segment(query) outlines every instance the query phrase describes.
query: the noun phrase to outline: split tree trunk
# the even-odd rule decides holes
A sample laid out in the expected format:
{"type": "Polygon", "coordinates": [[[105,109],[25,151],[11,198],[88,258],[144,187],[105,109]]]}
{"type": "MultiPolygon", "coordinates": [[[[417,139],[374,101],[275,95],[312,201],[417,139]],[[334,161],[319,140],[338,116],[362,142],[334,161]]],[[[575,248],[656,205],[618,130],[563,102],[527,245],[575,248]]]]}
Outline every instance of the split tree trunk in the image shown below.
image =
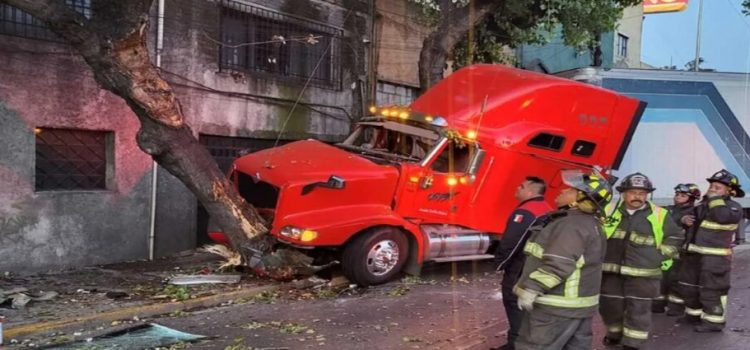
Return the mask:
{"type": "MultiPolygon", "coordinates": [[[[139,119],[141,126],[137,138],[139,147],[151,156],[158,164],[181,180],[196,196],[212,217],[228,236],[232,246],[241,253],[246,265],[255,250],[265,254],[270,252],[270,241],[264,221],[253,207],[245,202],[208,152],[198,141],[185,121],[180,104],[169,84],[161,78],[157,69],[151,63],[146,43],[149,10],[154,0],[127,0],[94,1],[94,15],[90,20],[71,10],[61,0],[2,0],[8,4],[26,11],[47,24],[51,30],[74,48],[90,67],[99,85],[124,99],[139,119]]],[[[274,276],[274,272],[261,269],[260,273],[274,276]]],[[[287,269],[283,269],[282,277],[286,278],[291,272],[287,269]]]]}
{"type": "Polygon", "coordinates": [[[467,6],[455,8],[451,0],[440,0],[441,17],[435,30],[424,39],[419,61],[419,71],[420,87],[423,92],[442,79],[444,69],[448,55],[466,34],[478,24],[503,5],[504,1],[498,0],[479,0],[473,1],[467,6]]]}

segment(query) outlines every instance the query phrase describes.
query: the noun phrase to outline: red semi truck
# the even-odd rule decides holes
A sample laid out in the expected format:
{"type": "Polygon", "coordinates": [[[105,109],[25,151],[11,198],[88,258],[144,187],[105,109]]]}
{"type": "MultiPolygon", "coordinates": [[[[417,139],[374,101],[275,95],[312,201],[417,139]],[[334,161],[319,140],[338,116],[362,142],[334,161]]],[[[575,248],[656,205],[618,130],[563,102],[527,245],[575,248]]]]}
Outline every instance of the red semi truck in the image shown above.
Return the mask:
{"type": "MultiPolygon", "coordinates": [[[[642,102],[598,87],[556,77],[495,65],[475,65],[457,71],[433,87],[409,106],[370,107],[371,115],[359,121],[350,136],[342,143],[330,145],[314,140],[300,141],[242,156],[234,162],[230,175],[243,197],[268,219],[271,234],[281,243],[305,250],[314,255],[339,259],[345,274],[350,280],[364,286],[386,282],[401,270],[417,275],[423,263],[493,258],[490,248],[503,234],[506,217],[517,205],[513,195],[516,187],[528,175],[538,176],[548,181],[547,199],[551,201],[561,190],[561,170],[617,169],[645,106],[642,102]]],[[[221,232],[210,232],[217,241],[223,241],[221,232]]]]}

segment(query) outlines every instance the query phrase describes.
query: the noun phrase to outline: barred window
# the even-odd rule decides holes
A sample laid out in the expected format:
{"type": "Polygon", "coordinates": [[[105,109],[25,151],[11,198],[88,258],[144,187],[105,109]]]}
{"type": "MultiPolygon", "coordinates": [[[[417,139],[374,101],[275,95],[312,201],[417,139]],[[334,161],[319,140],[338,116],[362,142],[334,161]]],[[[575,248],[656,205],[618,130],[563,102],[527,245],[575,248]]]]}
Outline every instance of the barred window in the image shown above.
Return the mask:
{"type": "Polygon", "coordinates": [[[276,77],[284,77],[303,84],[309,77],[311,85],[340,89],[339,40],[343,34],[342,30],[317,22],[268,10],[250,5],[229,0],[223,0],[221,12],[221,28],[220,69],[225,70],[265,74],[276,77]]]}
{"type": "Polygon", "coordinates": [[[44,128],[35,128],[36,146],[35,186],[37,191],[60,190],[101,190],[111,188],[108,184],[113,174],[112,163],[113,145],[111,132],[44,128]]]}
{"type": "MultiPolygon", "coordinates": [[[[38,39],[52,41],[62,41],[59,37],[50,31],[44,23],[30,14],[15,7],[6,4],[0,3],[0,34],[4,34],[34,39],[38,39]]],[[[91,18],[90,0],[65,0],[65,4],[87,18],[91,18]]]]}

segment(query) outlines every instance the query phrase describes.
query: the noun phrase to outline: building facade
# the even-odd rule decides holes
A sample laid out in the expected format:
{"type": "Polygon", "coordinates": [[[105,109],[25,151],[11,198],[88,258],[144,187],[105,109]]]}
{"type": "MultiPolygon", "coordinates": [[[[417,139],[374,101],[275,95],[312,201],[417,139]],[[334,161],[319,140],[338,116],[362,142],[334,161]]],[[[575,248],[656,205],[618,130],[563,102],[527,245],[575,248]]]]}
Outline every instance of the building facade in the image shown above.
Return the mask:
{"type": "MultiPolygon", "coordinates": [[[[635,6],[625,9],[615,31],[601,34],[601,67],[606,69],[613,68],[646,68],[641,62],[641,37],[643,22],[643,6],[635,6]]],[[[522,45],[516,49],[517,64],[522,68],[553,74],[564,71],[586,67],[594,65],[591,50],[572,47],[565,44],[560,30],[549,34],[549,42],[542,45],[522,45]]]]}
{"type": "MultiPolygon", "coordinates": [[[[0,271],[24,272],[99,264],[161,256],[193,248],[205,241],[205,214],[193,196],[180,181],[155,165],[138,147],[135,140],[140,122],[121,98],[99,88],[85,62],[35,18],[6,4],[0,5],[0,148],[0,271]],[[152,193],[155,193],[155,218],[152,222],[152,193]]],[[[186,120],[200,142],[204,143],[225,170],[241,149],[255,150],[298,139],[313,138],[332,143],[348,135],[352,121],[360,117],[367,104],[368,70],[372,68],[369,40],[364,40],[372,30],[373,1],[316,1],[166,0],[162,9],[156,0],[150,12],[149,47],[154,62],[159,61],[162,77],[170,83],[180,101],[186,120]]],[[[96,0],[66,0],[67,4],[87,17],[96,16],[96,0]]]]}

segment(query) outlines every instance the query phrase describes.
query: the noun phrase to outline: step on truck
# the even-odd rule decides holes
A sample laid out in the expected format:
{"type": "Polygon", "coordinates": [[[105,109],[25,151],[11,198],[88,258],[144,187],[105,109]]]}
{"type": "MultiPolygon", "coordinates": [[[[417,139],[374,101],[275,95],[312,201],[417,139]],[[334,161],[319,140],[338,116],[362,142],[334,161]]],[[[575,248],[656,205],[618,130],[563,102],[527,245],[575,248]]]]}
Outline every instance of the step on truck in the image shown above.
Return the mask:
{"type": "MultiPolygon", "coordinates": [[[[552,201],[562,188],[561,170],[617,169],[645,106],[642,102],[598,87],[565,79],[497,65],[473,65],[457,71],[427,91],[409,106],[373,106],[343,142],[331,145],[315,140],[303,140],[249,154],[236,159],[229,174],[242,196],[270,222],[270,233],[282,244],[304,250],[319,259],[338,259],[347,278],[363,286],[385,283],[401,271],[418,275],[423,263],[487,259],[493,258],[493,243],[502,237],[507,216],[518,204],[512,194],[526,176],[538,176],[548,182],[547,200],[552,201]]],[[[208,234],[218,242],[227,241],[219,231],[208,234]]]]}

